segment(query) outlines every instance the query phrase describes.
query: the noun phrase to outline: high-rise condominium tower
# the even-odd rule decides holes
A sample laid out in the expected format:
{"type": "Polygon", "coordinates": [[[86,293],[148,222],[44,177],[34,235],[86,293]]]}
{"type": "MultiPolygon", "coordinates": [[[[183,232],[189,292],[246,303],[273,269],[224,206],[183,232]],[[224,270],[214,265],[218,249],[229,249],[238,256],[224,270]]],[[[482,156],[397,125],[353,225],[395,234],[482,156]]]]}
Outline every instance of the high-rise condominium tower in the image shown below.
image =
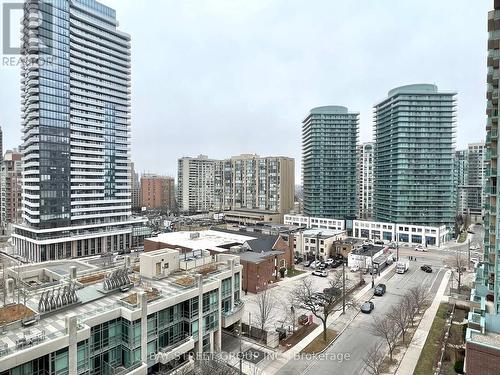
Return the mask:
{"type": "Polygon", "coordinates": [[[415,84],[396,88],[390,91],[387,98],[375,105],[374,213],[374,218],[379,221],[432,226],[451,225],[454,219],[456,198],[454,184],[454,149],[456,126],[455,121],[456,93],[438,91],[437,86],[430,84],[415,84]]]}
{"type": "Polygon", "coordinates": [[[500,364],[500,279],[499,275],[500,265],[500,250],[499,225],[498,184],[500,176],[498,172],[498,151],[499,78],[500,44],[500,0],[494,0],[494,9],[488,13],[488,27],[489,37],[488,41],[487,78],[487,103],[486,112],[487,116],[485,148],[486,176],[485,192],[484,245],[484,262],[479,262],[474,270],[475,276],[475,285],[471,291],[470,302],[471,310],[468,315],[468,327],[465,334],[466,342],[466,354],[464,371],[468,374],[477,374],[492,375],[497,374],[500,364]]]}
{"type": "Polygon", "coordinates": [[[356,148],[358,136],[358,113],[349,112],[346,107],[338,106],[325,106],[312,109],[303,122],[302,127],[303,184],[304,200],[304,214],[310,216],[342,219],[355,216],[357,211],[356,198],[356,148]]]}
{"type": "Polygon", "coordinates": [[[130,157],[130,36],[116,29],[118,25],[114,10],[93,0],[52,1],[26,0],[24,13],[22,47],[23,57],[31,62],[22,67],[22,111],[24,179],[23,184],[23,224],[15,228],[14,241],[18,252],[27,258],[38,261],[96,254],[107,251],[123,250],[140,244],[144,220],[131,218],[130,157]]]}
{"type": "Polygon", "coordinates": [[[357,217],[363,219],[368,219],[372,218],[373,212],[373,158],[374,144],[371,142],[358,145],[357,150],[357,202],[358,206],[357,217]]]}
{"type": "Polygon", "coordinates": [[[455,166],[457,193],[457,212],[462,214],[469,215],[473,222],[480,221],[482,217],[484,200],[485,170],[486,165],[485,156],[485,143],[471,143],[466,150],[457,150],[455,154],[455,166]]]}

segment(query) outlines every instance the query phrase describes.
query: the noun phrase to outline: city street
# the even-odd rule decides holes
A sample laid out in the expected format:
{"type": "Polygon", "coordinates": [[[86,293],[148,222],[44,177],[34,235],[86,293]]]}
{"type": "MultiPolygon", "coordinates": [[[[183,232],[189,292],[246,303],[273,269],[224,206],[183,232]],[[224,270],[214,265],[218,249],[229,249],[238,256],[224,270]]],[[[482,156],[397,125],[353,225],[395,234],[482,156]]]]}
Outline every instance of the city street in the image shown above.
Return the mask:
{"type": "MultiPolygon", "coordinates": [[[[361,314],[358,309],[349,311],[350,316],[353,320],[332,346],[327,349],[325,359],[295,359],[288,362],[278,373],[283,375],[294,374],[312,374],[316,375],[336,373],[343,374],[364,374],[364,364],[362,359],[370,347],[382,340],[372,335],[369,331],[374,316],[382,317],[398,302],[402,295],[412,287],[418,285],[425,285],[429,287],[431,296],[435,293],[439,286],[445,271],[438,265],[439,261],[434,255],[427,253],[419,261],[411,262],[409,271],[404,275],[396,274],[392,271],[376,283],[384,282],[387,286],[387,293],[381,297],[375,297],[370,289],[361,300],[370,300],[374,302],[375,308],[371,314],[361,314]],[[420,270],[420,266],[425,263],[433,265],[434,272],[429,274],[420,270]]],[[[329,328],[338,330],[342,328],[334,322],[329,328]]]]}

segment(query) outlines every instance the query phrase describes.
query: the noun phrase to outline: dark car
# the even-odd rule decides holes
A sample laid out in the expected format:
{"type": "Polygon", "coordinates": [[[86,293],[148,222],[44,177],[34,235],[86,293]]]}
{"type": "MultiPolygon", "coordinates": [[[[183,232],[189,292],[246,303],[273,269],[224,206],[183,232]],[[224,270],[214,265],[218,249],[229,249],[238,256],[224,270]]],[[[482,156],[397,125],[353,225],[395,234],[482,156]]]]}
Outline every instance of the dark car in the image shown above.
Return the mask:
{"type": "Polygon", "coordinates": [[[309,323],[309,319],[307,315],[303,314],[298,317],[298,323],[302,325],[305,325],[309,323]]]}
{"type": "Polygon", "coordinates": [[[365,301],[361,306],[361,312],[368,314],[369,314],[373,311],[374,307],[374,306],[373,302],[369,301],[365,301]]]}
{"type": "Polygon", "coordinates": [[[421,270],[426,272],[427,273],[432,273],[433,271],[431,266],[429,265],[422,265],[420,268],[421,270]]]}
{"type": "Polygon", "coordinates": [[[336,268],[342,265],[343,261],[339,259],[338,259],[336,260],[335,260],[333,264],[331,266],[332,268],[336,268]]]}
{"type": "Polygon", "coordinates": [[[379,284],[375,287],[374,294],[376,296],[383,296],[385,294],[386,290],[386,285],[384,284],[379,284]]]}
{"type": "Polygon", "coordinates": [[[323,261],[319,266],[318,268],[321,270],[325,270],[327,266],[323,261]]]}

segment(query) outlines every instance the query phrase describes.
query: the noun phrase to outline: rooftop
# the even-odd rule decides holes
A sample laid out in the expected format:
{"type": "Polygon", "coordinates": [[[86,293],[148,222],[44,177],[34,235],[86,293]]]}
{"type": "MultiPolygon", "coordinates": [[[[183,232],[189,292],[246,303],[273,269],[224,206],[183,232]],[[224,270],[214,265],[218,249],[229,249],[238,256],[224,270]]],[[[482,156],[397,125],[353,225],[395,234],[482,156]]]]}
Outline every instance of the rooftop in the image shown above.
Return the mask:
{"type": "Polygon", "coordinates": [[[477,343],[491,346],[496,347],[500,349],[500,333],[491,332],[487,331],[486,330],[484,334],[480,332],[472,331],[471,332],[471,340],[475,343],[477,343]]]}
{"type": "MultiPolygon", "coordinates": [[[[49,284],[37,284],[29,288],[25,304],[10,303],[17,299],[17,294],[7,294],[7,305],[0,307],[0,325],[3,331],[0,341],[0,357],[8,356],[26,348],[26,345],[19,344],[28,338],[32,345],[67,335],[65,320],[69,313],[77,316],[78,330],[85,329],[87,320],[95,316],[115,309],[124,308],[130,310],[138,310],[137,299],[139,292],[145,292],[148,303],[155,303],[171,297],[179,300],[179,294],[190,293],[198,284],[198,279],[202,284],[218,282],[218,274],[231,270],[227,259],[234,259],[238,266],[239,260],[236,256],[220,254],[210,262],[185,270],[178,268],[166,277],[159,279],[152,279],[133,271],[138,268],[132,263],[129,269],[122,265],[101,269],[88,265],[88,270],[81,266],[77,271],[76,278],[72,280],[69,272],[49,284]],[[50,296],[61,296],[60,301],[67,301],[52,307],[43,301],[55,301],[50,296]],[[116,282],[110,289],[106,287],[106,281],[110,281],[115,276],[116,282]],[[33,320],[34,326],[28,328],[21,323],[33,320]],[[69,298],[73,289],[75,298],[69,298]]],[[[32,273],[43,274],[54,268],[66,270],[76,262],[73,260],[46,262],[28,265],[32,273]]],[[[6,270],[13,276],[17,271],[22,278],[26,274],[16,266],[6,270]]],[[[155,251],[155,253],[165,251],[169,253],[176,252],[182,257],[176,250],[167,249],[155,251]]],[[[140,255],[148,257],[148,252],[140,255]]]]}
{"type": "Polygon", "coordinates": [[[194,231],[184,231],[165,233],[161,233],[156,237],[148,238],[148,240],[166,243],[176,246],[181,246],[195,250],[202,249],[224,252],[228,250],[227,245],[233,245],[242,244],[247,241],[256,238],[255,233],[248,233],[242,234],[242,232],[226,231],[211,229],[210,230],[194,231]]]}

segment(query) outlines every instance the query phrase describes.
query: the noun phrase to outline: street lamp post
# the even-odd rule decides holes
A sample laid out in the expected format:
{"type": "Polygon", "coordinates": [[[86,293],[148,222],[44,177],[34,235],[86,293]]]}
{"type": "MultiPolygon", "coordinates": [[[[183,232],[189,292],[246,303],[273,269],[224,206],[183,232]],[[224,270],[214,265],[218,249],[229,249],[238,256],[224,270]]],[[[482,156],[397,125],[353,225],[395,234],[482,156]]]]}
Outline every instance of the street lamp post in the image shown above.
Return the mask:
{"type": "Polygon", "coordinates": [[[372,288],[374,288],[374,272],[373,255],[373,248],[370,249],[371,253],[371,270],[370,268],[372,279],[372,288]]]}
{"type": "Polygon", "coordinates": [[[343,304],[342,309],[342,313],[345,314],[345,281],[346,283],[345,274],[345,264],[346,260],[344,259],[343,258],[342,264],[343,282],[342,302],[343,304]]]}

